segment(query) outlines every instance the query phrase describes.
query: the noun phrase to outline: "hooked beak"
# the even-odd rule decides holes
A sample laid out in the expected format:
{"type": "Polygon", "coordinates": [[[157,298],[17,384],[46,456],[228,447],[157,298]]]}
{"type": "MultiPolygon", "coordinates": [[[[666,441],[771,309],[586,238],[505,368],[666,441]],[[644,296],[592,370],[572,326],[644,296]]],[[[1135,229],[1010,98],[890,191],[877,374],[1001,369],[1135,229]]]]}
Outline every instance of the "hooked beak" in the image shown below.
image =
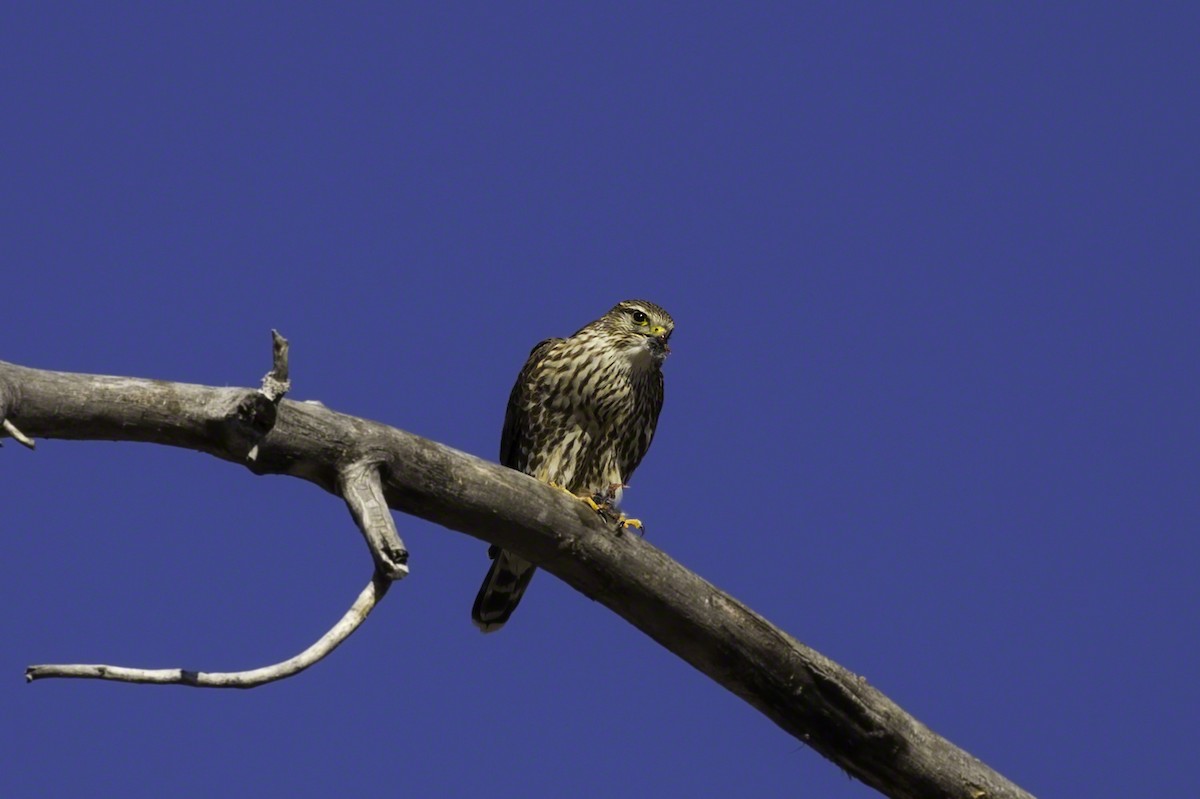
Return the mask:
{"type": "Polygon", "coordinates": [[[672,333],[662,326],[655,326],[651,331],[653,335],[649,342],[651,351],[657,356],[663,357],[671,351],[668,345],[668,341],[671,334],[672,333]]]}

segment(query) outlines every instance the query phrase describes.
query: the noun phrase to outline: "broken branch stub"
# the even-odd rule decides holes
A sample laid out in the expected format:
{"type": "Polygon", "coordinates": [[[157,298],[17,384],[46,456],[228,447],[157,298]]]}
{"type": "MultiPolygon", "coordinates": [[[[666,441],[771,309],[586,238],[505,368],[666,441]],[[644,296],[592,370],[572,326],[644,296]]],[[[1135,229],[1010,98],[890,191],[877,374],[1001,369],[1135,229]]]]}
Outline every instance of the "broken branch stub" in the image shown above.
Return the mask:
{"type": "Polygon", "coordinates": [[[3,430],[5,431],[20,444],[30,449],[35,449],[36,445],[34,440],[24,435],[9,418],[4,418],[2,424],[3,430]]]}
{"type": "Polygon", "coordinates": [[[289,370],[289,341],[276,331],[272,329],[273,351],[273,367],[264,377],[260,391],[265,396],[273,403],[277,404],[290,389],[289,370]]]}
{"type": "Polygon", "coordinates": [[[14,385],[5,381],[0,381],[0,438],[6,433],[22,445],[30,449],[35,449],[35,441],[23,433],[9,417],[15,403],[16,390],[14,385]]]}
{"type": "Polygon", "coordinates": [[[339,489],[374,558],[377,569],[383,574],[393,580],[402,578],[408,574],[408,552],[397,531],[390,510],[384,497],[377,463],[372,461],[359,461],[344,467],[339,474],[339,489]]]}

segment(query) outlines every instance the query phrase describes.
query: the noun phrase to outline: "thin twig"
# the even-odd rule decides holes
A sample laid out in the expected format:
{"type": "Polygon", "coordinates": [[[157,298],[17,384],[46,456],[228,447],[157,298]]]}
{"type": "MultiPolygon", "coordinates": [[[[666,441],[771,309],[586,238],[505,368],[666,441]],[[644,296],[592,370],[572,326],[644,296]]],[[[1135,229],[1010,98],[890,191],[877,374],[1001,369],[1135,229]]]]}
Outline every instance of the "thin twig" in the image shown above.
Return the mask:
{"type": "Polygon", "coordinates": [[[330,653],[357,629],[391,585],[392,580],[385,575],[376,573],[351,607],[335,625],[318,640],[302,652],[285,661],[252,670],[232,672],[205,672],[182,669],[143,669],[97,664],[53,664],[29,666],[26,670],[26,681],[50,678],[86,678],[138,683],[165,684],[179,684],[197,687],[224,688],[250,688],[289,677],[309,667],[330,653]]]}

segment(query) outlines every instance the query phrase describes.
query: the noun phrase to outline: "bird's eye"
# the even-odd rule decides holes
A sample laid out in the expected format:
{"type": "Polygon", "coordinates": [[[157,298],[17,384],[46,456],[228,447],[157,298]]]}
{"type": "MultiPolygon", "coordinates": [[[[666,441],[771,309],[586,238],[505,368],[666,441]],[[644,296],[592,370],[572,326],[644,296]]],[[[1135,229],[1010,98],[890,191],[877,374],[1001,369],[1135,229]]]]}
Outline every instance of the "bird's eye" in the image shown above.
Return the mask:
{"type": "Polygon", "coordinates": [[[632,318],[634,322],[640,325],[644,325],[648,324],[648,318],[646,314],[639,310],[634,310],[632,313],[632,318]]]}

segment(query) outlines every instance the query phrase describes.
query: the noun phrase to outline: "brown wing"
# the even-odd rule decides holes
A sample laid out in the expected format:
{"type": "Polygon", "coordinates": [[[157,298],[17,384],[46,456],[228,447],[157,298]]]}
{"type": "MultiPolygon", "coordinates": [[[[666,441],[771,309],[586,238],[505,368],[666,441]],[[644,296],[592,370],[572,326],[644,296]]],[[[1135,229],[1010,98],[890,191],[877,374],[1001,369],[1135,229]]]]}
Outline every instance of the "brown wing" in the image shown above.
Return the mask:
{"type": "Polygon", "coordinates": [[[536,371],[541,361],[552,346],[564,340],[560,338],[550,338],[541,342],[534,347],[520,373],[510,394],[502,434],[499,458],[502,465],[526,472],[526,464],[521,452],[529,452],[532,442],[530,420],[527,416],[526,408],[530,405],[536,381],[536,371]]]}
{"type": "Polygon", "coordinates": [[[620,451],[622,479],[628,484],[632,475],[650,447],[664,400],[664,381],[662,371],[654,370],[647,380],[638,398],[635,417],[631,422],[620,451]]]}

